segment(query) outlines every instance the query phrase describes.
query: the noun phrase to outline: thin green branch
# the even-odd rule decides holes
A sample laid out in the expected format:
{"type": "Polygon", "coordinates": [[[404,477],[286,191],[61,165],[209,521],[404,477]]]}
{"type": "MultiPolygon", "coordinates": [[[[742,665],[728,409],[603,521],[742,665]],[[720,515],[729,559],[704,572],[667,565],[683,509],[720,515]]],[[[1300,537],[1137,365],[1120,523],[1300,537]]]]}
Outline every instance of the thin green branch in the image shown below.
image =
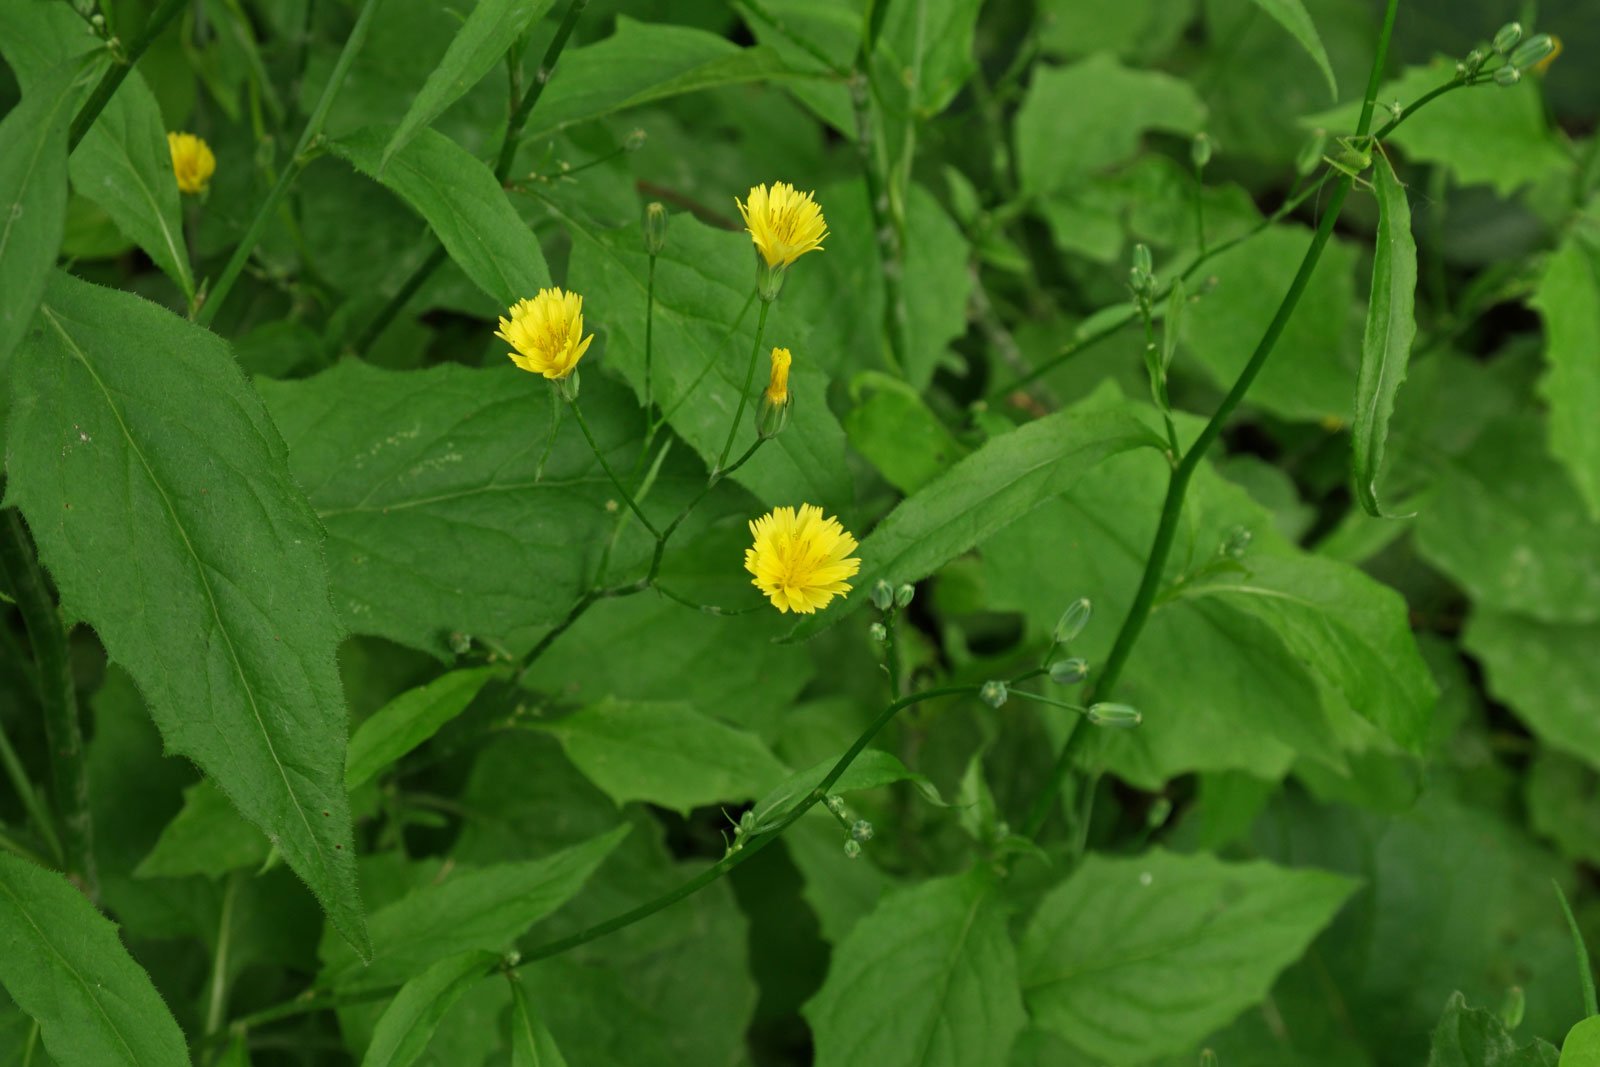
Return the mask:
{"type": "Polygon", "coordinates": [[[747,373],[728,435],[716,465],[711,472],[710,478],[714,480],[721,475],[737,435],[755,378],[755,372],[764,338],[767,320],[771,305],[770,301],[762,299],[754,343],[747,369],[747,373]]]}
{"type": "Polygon", "coordinates": [[[138,36],[104,73],[93,91],[74,117],[69,133],[68,152],[76,148],[134,66],[153,42],[176,18],[188,4],[190,0],[164,0],[146,21],[138,36]]]}
{"type": "Polygon", "coordinates": [[[35,831],[44,842],[56,865],[65,866],[65,854],[46,800],[42,793],[29,778],[25,768],[1,725],[0,728],[0,763],[27,813],[35,831]]]}
{"type": "Polygon", "coordinates": [[[569,403],[576,421],[605,473],[628,506],[651,534],[659,540],[662,534],[645,514],[613,469],[593,436],[577,400],[573,399],[569,403]]]}

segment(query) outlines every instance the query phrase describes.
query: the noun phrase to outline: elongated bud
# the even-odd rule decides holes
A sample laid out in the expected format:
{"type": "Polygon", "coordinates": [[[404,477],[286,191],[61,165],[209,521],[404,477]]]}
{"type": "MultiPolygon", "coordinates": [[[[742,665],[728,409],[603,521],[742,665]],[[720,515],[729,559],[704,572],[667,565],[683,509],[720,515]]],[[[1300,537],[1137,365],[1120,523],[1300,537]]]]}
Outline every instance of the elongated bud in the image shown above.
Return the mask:
{"type": "Polygon", "coordinates": [[[1136,709],[1126,704],[1106,702],[1094,704],[1088,709],[1087,718],[1091,724],[1102,727],[1124,729],[1129,729],[1139,726],[1142,721],[1142,714],[1136,709]]]}
{"type": "Polygon", "coordinates": [[[1146,296],[1153,290],[1155,282],[1152,257],[1148,246],[1141,243],[1135,245],[1129,277],[1129,285],[1137,295],[1146,296]]]}
{"type": "Polygon", "coordinates": [[[659,255],[664,248],[669,219],[666,209],[660,202],[651,202],[644,208],[643,225],[643,241],[646,252],[653,257],[659,255]]]}
{"type": "Polygon", "coordinates": [[[893,589],[887,581],[880,579],[873,584],[870,594],[870,598],[874,606],[881,612],[886,612],[892,607],[894,595],[893,589]]]}
{"type": "Polygon", "coordinates": [[[1488,57],[1486,52],[1481,49],[1473,49],[1464,59],[1460,65],[1461,69],[1458,73],[1462,73],[1468,77],[1476,75],[1488,57]]]}
{"type": "Polygon", "coordinates": [[[1056,661],[1049,666],[1049,676],[1054,683],[1062,685],[1073,685],[1083,681],[1089,674],[1089,665],[1084,659],[1076,657],[1056,661]]]}
{"type": "Polygon", "coordinates": [[[1204,169],[1210,161],[1214,150],[1214,143],[1205,132],[1196,133],[1191,144],[1191,158],[1195,168],[1204,169]]]}
{"type": "Polygon", "coordinates": [[[776,300],[783,286],[786,269],[784,264],[769,264],[757,253],[757,294],[763,302],[770,303],[776,300]]]}
{"type": "Polygon", "coordinates": [[[863,819],[857,819],[851,827],[850,834],[852,840],[863,843],[871,840],[874,832],[870,822],[863,819]]]}
{"type": "Polygon", "coordinates": [[[843,850],[846,857],[850,859],[857,859],[861,855],[862,849],[861,844],[851,837],[844,842],[843,850]]]}
{"type": "Polygon", "coordinates": [[[980,699],[992,708],[998,709],[1006,702],[1008,695],[1007,687],[1003,681],[991,680],[984,683],[980,690],[980,699]]]}
{"type": "Polygon", "coordinates": [[[1164,796],[1159,796],[1152,804],[1146,814],[1146,824],[1153,829],[1162,826],[1170,816],[1173,809],[1172,801],[1164,796]]]}
{"type": "Polygon", "coordinates": [[[552,380],[552,384],[561,398],[570,403],[575,403],[578,399],[580,388],[580,378],[578,370],[575,366],[568,374],[561,378],[552,380]]]}
{"type": "Polygon", "coordinates": [[[1513,21],[1502,26],[1495,35],[1492,41],[1492,47],[1496,53],[1504,55],[1517,45],[1523,34],[1523,29],[1520,23],[1513,21]]]}
{"type": "Polygon", "coordinates": [[[1054,628],[1053,637],[1056,644],[1067,645],[1083,631],[1091,616],[1092,606],[1089,598],[1080,598],[1069,605],[1054,628]]]}
{"type": "Polygon", "coordinates": [[[1519,986],[1512,986],[1507,992],[1505,1000],[1499,1012],[1502,1021],[1508,1030],[1515,1030],[1520,1026],[1524,1018],[1526,1005],[1524,990],[1519,986]]]}
{"type": "Polygon", "coordinates": [[[1519,83],[1521,79],[1521,73],[1519,69],[1513,66],[1508,65],[1498,68],[1494,73],[1494,82],[1501,87],[1510,87],[1519,83]]]}
{"type": "Polygon", "coordinates": [[[1510,67],[1521,70],[1537,66],[1557,51],[1557,42],[1550,34],[1540,34],[1531,38],[1516,48],[1509,58],[1510,67]]]}
{"type": "Polygon", "coordinates": [[[756,412],[756,430],[761,439],[769,439],[778,435],[787,425],[791,403],[791,393],[788,386],[788,380],[792,357],[789,349],[774,347],[771,353],[769,382],[756,412]]]}
{"type": "Polygon", "coordinates": [[[915,589],[913,585],[906,583],[898,587],[895,592],[894,602],[896,607],[903,609],[907,607],[913,601],[915,594],[915,589]]]}

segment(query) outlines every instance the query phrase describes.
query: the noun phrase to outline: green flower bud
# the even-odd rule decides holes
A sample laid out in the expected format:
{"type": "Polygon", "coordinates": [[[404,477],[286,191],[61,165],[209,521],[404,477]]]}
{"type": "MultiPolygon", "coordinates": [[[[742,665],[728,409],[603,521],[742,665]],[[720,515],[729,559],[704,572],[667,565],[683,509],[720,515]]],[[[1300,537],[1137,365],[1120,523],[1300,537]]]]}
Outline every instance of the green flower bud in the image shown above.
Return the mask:
{"type": "Polygon", "coordinates": [[[1327,146],[1327,135],[1325,130],[1319,128],[1313,131],[1301,148],[1296,158],[1296,171],[1301,176],[1308,175],[1320,165],[1327,146]]]}
{"type": "Polygon", "coordinates": [[[1066,646],[1079,635],[1087,624],[1091,616],[1092,606],[1089,598],[1080,598],[1069,605],[1054,628],[1053,636],[1055,643],[1066,646]]]}
{"type": "Polygon", "coordinates": [[[857,859],[861,855],[862,849],[859,842],[852,838],[846,840],[843,848],[845,856],[850,859],[857,859]]]}
{"type": "Polygon", "coordinates": [[[1487,54],[1481,49],[1473,49],[1465,58],[1463,62],[1467,76],[1476,75],[1487,58],[1487,54]]]}
{"type": "Polygon", "coordinates": [[[1202,169],[1207,166],[1213,154],[1214,144],[1205,132],[1201,132],[1194,135],[1191,145],[1191,159],[1196,168],[1202,169]]]}
{"type": "Polygon", "coordinates": [[[659,255],[664,248],[669,217],[663,204],[653,201],[645,206],[643,220],[643,241],[646,252],[652,256],[659,255]]]}
{"type": "Polygon", "coordinates": [[[1253,533],[1245,526],[1235,526],[1230,532],[1227,539],[1220,548],[1220,554],[1235,561],[1243,559],[1253,538],[1253,533]]]}
{"type": "Polygon", "coordinates": [[[883,623],[879,622],[873,622],[869,628],[869,633],[873,641],[880,643],[886,642],[888,635],[887,629],[883,623]]]}
{"type": "Polygon", "coordinates": [[[1525,1016],[1526,1001],[1523,989],[1519,986],[1512,986],[1507,992],[1505,1000],[1499,1011],[1500,1018],[1508,1030],[1516,1030],[1521,1024],[1525,1016]]]}
{"type": "Polygon", "coordinates": [[[758,271],[757,284],[757,294],[764,303],[770,303],[776,300],[782,288],[785,279],[786,265],[781,263],[775,265],[766,263],[758,251],[756,258],[758,271]]]}
{"type": "Polygon", "coordinates": [[[1509,58],[1510,65],[1519,71],[1535,66],[1556,51],[1556,41],[1550,34],[1540,34],[1531,38],[1516,48],[1509,58]]]}
{"type": "Polygon", "coordinates": [[[1107,702],[1094,704],[1088,709],[1087,718],[1092,725],[1110,728],[1129,729],[1139,726],[1142,721],[1142,715],[1137,709],[1125,704],[1107,702]]]}
{"type": "Polygon", "coordinates": [[[789,420],[792,403],[792,397],[780,403],[774,401],[764,393],[756,411],[756,429],[758,436],[764,440],[774,438],[785,429],[789,420]]]}
{"type": "Polygon", "coordinates": [[[873,836],[873,828],[869,820],[859,819],[854,822],[850,830],[851,839],[857,842],[864,843],[871,840],[873,836]]]}
{"type": "Polygon", "coordinates": [[[1008,693],[1005,683],[997,680],[991,680],[984,683],[980,690],[980,699],[992,708],[998,709],[1007,701],[1008,693]]]}
{"type": "Polygon", "coordinates": [[[552,381],[553,386],[561,398],[570,403],[576,403],[580,389],[580,378],[578,370],[575,366],[566,376],[552,381]]]}
{"type": "Polygon", "coordinates": [[[870,595],[871,601],[879,611],[886,612],[893,606],[894,596],[894,590],[886,580],[880,579],[874,583],[870,595]]]}
{"type": "Polygon", "coordinates": [[[457,655],[464,655],[471,651],[472,641],[471,636],[459,631],[449,633],[448,641],[452,652],[457,655]]]}
{"type": "Polygon", "coordinates": [[[825,804],[829,810],[837,816],[843,816],[846,810],[846,805],[842,796],[838,795],[828,795],[825,799],[825,804]]]}
{"type": "Polygon", "coordinates": [[[1523,30],[1520,23],[1513,21],[1502,26],[1495,35],[1492,41],[1492,47],[1496,53],[1504,55],[1517,45],[1522,38],[1523,30]]]}
{"type": "Polygon", "coordinates": [[[1062,685],[1072,685],[1081,682],[1089,675],[1089,664],[1082,658],[1075,657],[1057,661],[1049,666],[1049,676],[1054,683],[1062,685]]]}
{"type": "Polygon", "coordinates": [[[1516,85],[1521,79],[1521,73],[1519,69],[1513,66],[1507,65],[1494,71],[1494,82],[1501,87],[1510,87],[1516,85]]]}
{"type": "Polygon", "coordinates": [[[1163,825],[1171,815],[1173,808],[1172,800],[1164,796],[1159,796],[1152,804],[1146,814],[1146,824],[1152,828],[1157,828],[1163,825]]]}
{"type": "Polygon", "coordinates": [[[915,587],[907,582],[898,587],[895,593],[895,597],[894,602],[896,607],[903,609],[909,606],[914,598],[915,592],[915,587]]]}
{"type": "Polygon", "coordinates": [[[1219,1067],[1219,1063],[1217,1055],[1211,1048],[1205,1048],[1200,1054],[1199,1067],[1219,1067]]]}
{"type": "Polygon", "coordinates": [[[624,138],[622,148],[629,153],[641,149],[647,140],[647,132],[641,128],[633,128],[624,138]]]}

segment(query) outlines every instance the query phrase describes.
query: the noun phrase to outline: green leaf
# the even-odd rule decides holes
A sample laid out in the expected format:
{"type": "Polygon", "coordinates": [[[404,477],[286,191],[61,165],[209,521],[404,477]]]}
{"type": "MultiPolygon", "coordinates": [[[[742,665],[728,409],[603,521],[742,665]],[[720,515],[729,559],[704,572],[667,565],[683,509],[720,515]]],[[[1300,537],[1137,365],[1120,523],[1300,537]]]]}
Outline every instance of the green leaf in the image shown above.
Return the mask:
{"type": "Polygon", "coordinates": [[[57,77],[42,83],[0,121],[0,233],[0,377],[34,316],[61,243],[64,225],[67,188],[67,133],[79,93],[66,71],[57,77]]]}
{"type": "Polygon", "coordinates": [[[1465,589],[1477,605],[1519,613],[1547,622],[1600,622],[1600,524],[1593,520],[1563,467],[1546,454],[1543,421],[1526,414],[1492,421],[1464,454],[1443,469],[1433,496],[1416,521],[1416,543],[1422,557],[1465,589]]]}
{"type": "Polygon", "coordinates": [[[369,127],[327,143],[331,150],[402,198],[426,220],[452,259],[484,293],[505,308],[551,285],[550,274],[537,240],[508,200],[505,192],[485,164],[440,133],[421,129],[379,169],[387,131],[369,127]]]}
{"type": "Polygon", "coordinates": [[[1162,72],[1126,69],[1109,55],[1097,55],[1065,68],[1038,64],[1015,121],[1019,176],[1025,189],[1043,194],[1072,186],[1080,177],[1126,160],[1137,151],[1142,132],[1153,129],[1181,133],[1195,133],[1205,120],[1206,108],[1187,83],[1162,72]]]}
{"type": "Polygon", "coordinates": [[[1536,833],[1554,842],[1567,858],[1591,865],[1600,864],[1600,776],[1592,766],[1548,747],[1542,747],[1535,753],[1524,782],[1524,795],[1530,825],[1536,833]]]}
{"type": "Polygon", "coordinates": [[[1568,1032],[1562,1044],[1558,1067],[1600,1067],[1600,1017],[1589,1017],[1575,1024],[1568,1032]]]}
{"type": "Polygon", "coordinates": [[[403,149],[418,131],[429,124],[476,84],[495,66],[527,29],[550,9],[554,0],[480,0],[471,10],[437,66],[432,71],[384,148],[378,170],[382,174],[395,154],[403,149]]]}
{"type": "Polygon", "coordinates": [[[1327,82],[1331,97],[1337,101],[1338,89],[1336,79],[1323,44],[1313,21],[1300,0],[1254,0],[1257,6],[1281,25],[1304,49],[1317,65],[1327,82]]]}
{"type": "MultiPolygon", "coordinates": [[[[913,781],[922,794],[937,803],[941,802],[936,788],[928,778],[906,768],[899,758],[885,751],[870,748],[862,751],[829,789],[830,795],[838,795],[885,786],[902,781],[913,781]]],[[[757,826],[765,826],[780,818],[824,778],[837,762],[837,757],[830,757],[787,777],[757,802],[752,809],[757,826]]]]}
{"type": "Polygon", "coordinates": [[[682,94],[716,87],[763,80],[793,73],[774,50],[761,46],[742,48],[715,34],[687,27],[643,22],[619,15],[615,34],[600,42],[568,51],[563,57],[530,120],[525,142],[544,138],[573,125],[682,94]]]}
{"type": "Polygon", "coordinates": [[[532,1009],[527,992],[520,981],[514,978],[511,983],[513,998],[511,1022],[511,1067],[567,1067],[566,1061],[546,1028],[532,1009]]]}
{"type": "Polygon", "coordinates": [[[184,806],[163,831],[155,846],[133,872],[138,878],[175,878],[196,874],[214,878],[236,869],[261,865],[271,852],[269,842],[241,816],[212,780],[205,779],[184,790],[184,806]]]}
{"type": "Polygon", "coordinates": [[[1550,406],[1550,450],[1565,466],[1587,505],[1590,517],[1600,523],[1600,420],[1594,416],[1600,409],[1600,250],[1575,227],[1549,261],[1532,303],[1545,322],[1547,371],[1540,383],[1540,392],[1550,406]]]}
{"type": "Polygon", "coordinates": [[[879,578],[893,586],[918,580],[1065,490],[1097,463],[1112,455],[1142,447],[1165,448],[1163,441],[1133,415],[1130,407],[1084,413],[1062,412],[1034,421],[990,441],[898,506],[860,543],[862,568],[845,603],[812,616],[795,628],[793,637],[808,637],[838,621],[861,604],[879,578]]]}
{"type": "Polygon", "coordinates": [[[184,237],[180,195],[173,172],[172,159],[159,106],[137,70],[133,70],[71,155],[70,168],[73,189],[105,210],[122,233],[141,247],[156,265],[177,284],[186,297],[193,298],[195,285],[184,237]]]}
{"type": "Polygon", "coordinates": [[[67,879],[5,853],[0,853],[0,981],[16,1003],[39,1023],[45,1049],[61,1064],[94,1064],[98,1067],[173,1067],[190,1063],[183,1035],[148,976],[129,955],[112,924],[67,879]]]}
{"type": "Polygon", "coordinates": [[[619,805],[638,799],[688,814],[691,809],[719,802],[752,799],[786,774],[786,770],[755,735],[720,723],[687,704],[630,702],[605,700],[560,719],[534,724],[558,738],[571,761],[619,805]]]}
{"type": "Polygon", "coordinates": [[[1416,331],[1414,305],[1417,277],[1416,248],[1411,229],[1411,217],[1406,188],[1400,183],[1386,155],[1378,152],[1374,169],[1379,218],[1370,294],[1353,422],[1353,476],[1358,500],[1369,516],[1385,517],[1377,497],[1377,486],[1396,397],[1404,379],[1416,331]]]}
{"type": "MultiPolygon", "coordinates": [[[[614,492],[569,418],[539,480],[538,463],[551,419],[552,398],[543,381],[509,366],[478,370],[447,364],[402,374],[350,359],[307,381],[256,383],[289,446],[290,463],[327,532],[327,551],[335,605],[347,627],[446,655],[451,631],[502,641],[525,627],[556,622],[583,591],[592,562],[589,550],[610,529],[603,502],[614,492]]],[[[589,379],[583,394],[586,413],[601,441],[620,436],[601,380],[589,379]]]]}
{"type": "Polygon", "coordinates": [[[405,983],[381,1016],[362,1062],[362,1067],[409,1067],[427,1048],[446,1013],[470,990],[487,976],[501,958],[492,952],[472,951],[440,960],[405,983]]]}
{"type": "Polygon", "coordinates": [[[851,446],[871,460],[888,481],[905,494],[916,492],[967,454],[968,449],[957,440],[909,384],[880,373],[864,371],[851,382],[852,397],[856,402],[844,419],[851,446]]]}
{"type": "Polygon", "coordinates": [[[452,870],[447,877],[431,882],[372,914],[370,921],[372,946],[371,961],[366,967],[344,943],[324,939],[324,983],[344,990],[378,988],[410,980],[438,961],[471,950],[502,953],[532,924],[558,908],[580,890],[594,870],[629,832],[623,825],[586,842],[534,860],[452,870]]]}
{"type": "Polygon", "coordinates": [[[1558,1050],[1546,1041],[1536,1038],[1529,1045],[1519,1046],[1499,1016],[1489,1011],[1468,1006],[1462,992],[1452,994],[1432,1035],[1432,1044],[1426,1067],[1557,1067],[1558,1050]]]}
{"type": "Polygon", "coordinates": [[[1261,862],[1230,864],[1207,854],[1184,856],[1156,849],[1138,857],[1115,859],[1093,855],[1042,901],[1020,944],[1019,954],[1024,994],[1033,1018],[1100,1061],[1137,1062],[1184,1049],[1265,997],[1277,974],[1300,955],[1351,894],[1356,884],[1343,876],[1315,870],[1292,870],[1261,862]]]}
{"type": "Polygon", "coordinates": [[[1510,706],[1544,743],[1585,761],[1592,769],[1600,770],[1600,718],[1594,714],[1594,694],[1600,691],[1600,660],[1591,651],[1600,646],[1600,624],[1572,625],[1551,624],[1481,605],[1475,606],[1462,639],[1463,646],[1481,661],[1487,673],[1488,690],[1499,700],[1510,706]]]}
{"type": "Polygon", "coordinates": [[[981,868],[963,875],[935,878],[885,896],[872,914],[859,922],[834,952],[825,983],[802,1010],[814,1034],[817,1067],[843,1067],[867,1064],[886,1067],[1004,1067],[1011,1041],[1026,1023],[1017,987],[1017,963],[1001,905],[994,899],[991,877],[981,868]]]}
{"type": "Polygon", "coordinates": [[[424,685],[413,688],[395,698],[363,722],[352,735],[348,750],[345,775],[346,789],[353,790],[369,781],[380,772],[432,737],[440,728],[465,710],[485,684],[499,672],[493,666],[450,671],[424,685]]]}
{"type": "Polygon", "coordinates": [[[222,340],[146,301],[56,274],[16,361],[8,454],[8,496],[22,508],[68,612],[93,624],[108,652],[137,680],[170,752],[192,757],[248,819],[266,833],[354,946],[366,944],[343,771],[347,719],[333,654],[341,634],[329,600],[318,523],[291,475],[283,442],[222,340]]]}

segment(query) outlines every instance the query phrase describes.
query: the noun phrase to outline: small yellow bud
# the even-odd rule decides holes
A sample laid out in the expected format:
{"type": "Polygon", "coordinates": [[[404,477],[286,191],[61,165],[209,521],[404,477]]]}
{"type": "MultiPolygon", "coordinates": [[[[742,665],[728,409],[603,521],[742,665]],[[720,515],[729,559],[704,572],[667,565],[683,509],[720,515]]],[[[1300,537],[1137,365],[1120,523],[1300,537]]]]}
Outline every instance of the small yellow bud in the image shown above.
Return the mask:
{"type": "Polygon", "coordinates": [[[784,429],[788,421],[791,397],[788,387],[788,376],[792,358],[789,349],[775,347],[772,351],[769,382],[756,413],[756,429],[759,436],[764,439],[774,437],[784,429]]]}
{"type": "Polygon", "coordinates": [[[765,392],[765,399],[771,403],[781,405],[789,403],[788,377],[792,359],[790,349],[774,347],[771,354],[771,361],[769,383],[765,392]]]}
{"type": "Polygon", "coordinates": [[[184,132],[169,132],[167,136],[175,177],[181,193],[188,194],[205,193],[216,166],[214,154],[204,140],[192,134],[184,132]]]}

